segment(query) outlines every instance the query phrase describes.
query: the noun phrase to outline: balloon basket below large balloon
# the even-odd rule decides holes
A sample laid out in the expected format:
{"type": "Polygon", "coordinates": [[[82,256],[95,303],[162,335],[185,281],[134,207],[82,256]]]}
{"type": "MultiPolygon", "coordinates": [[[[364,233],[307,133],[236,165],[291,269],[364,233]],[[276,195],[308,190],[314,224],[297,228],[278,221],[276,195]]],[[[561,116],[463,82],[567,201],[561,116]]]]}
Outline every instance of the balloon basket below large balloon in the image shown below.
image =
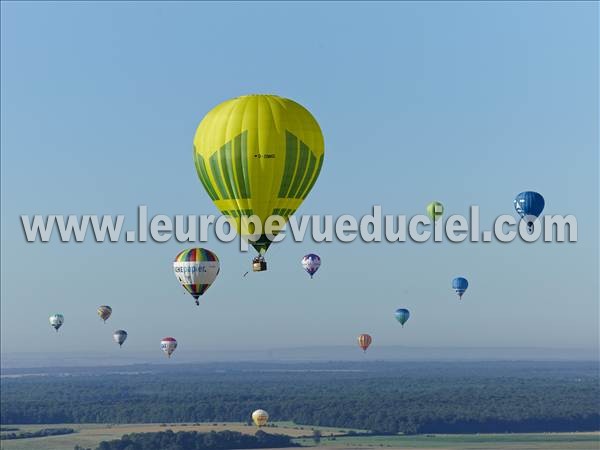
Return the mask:
{"type": "Polygon", "coordinates": [[[253,259],[252,268],[253,271],[256,272],[266,271],[267,269],[267,264],[263,257],[260,257],[260,256],[253,259]]]}

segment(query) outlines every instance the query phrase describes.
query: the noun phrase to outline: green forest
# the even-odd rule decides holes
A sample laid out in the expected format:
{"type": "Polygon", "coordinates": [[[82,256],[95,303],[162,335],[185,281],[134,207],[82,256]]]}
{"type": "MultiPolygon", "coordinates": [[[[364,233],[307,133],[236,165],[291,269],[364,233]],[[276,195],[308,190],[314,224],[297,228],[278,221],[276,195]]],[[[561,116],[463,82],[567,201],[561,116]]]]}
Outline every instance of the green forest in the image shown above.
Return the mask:
{"type": "Polygon", "coordinates": [[[164,432],[144,433],[133,433],[124,435],[121,439],[101,442],[96,450],[204,450],[237,449],[282,448],[289,447],[297,447],[288,436],[268,434],[260,430],[253,436],[231,431],[202,433],[196,432],[175,432],[168,430],[164,432]]]}
{"type": "Polygon", "coordinates": [[[1,382],[2,394],[1,416],[2,424],[212,422],[249,421],[251,412],[259,407],[267,410],[272,421],[293,421],[298,424],[363,429],[375,433],[479,433],[593,431],[600,429],[600,388],[597,383],[598,363],[524,363],[502,362],[458,363],[366,363],[185,365],[128,367],[129,374],[122,368],[82,369],[69,374],[4,378],[1,382]]]}
{"type": "Polygon", "coordinates": [[[0,434],[0,440],[4,440],[25,439],[59,435],[70,434],[75,432],[75,430],[71,428],[47,428],[32,432],[12,432],[4,433],[0,434]]]}

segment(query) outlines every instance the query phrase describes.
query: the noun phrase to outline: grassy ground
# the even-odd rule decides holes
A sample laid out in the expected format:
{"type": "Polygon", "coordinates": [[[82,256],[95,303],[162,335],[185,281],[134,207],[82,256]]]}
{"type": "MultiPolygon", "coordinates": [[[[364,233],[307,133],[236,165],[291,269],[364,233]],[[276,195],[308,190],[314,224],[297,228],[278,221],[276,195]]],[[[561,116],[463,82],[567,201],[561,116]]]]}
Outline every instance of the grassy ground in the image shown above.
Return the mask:
{"type": "MultiPolygon", "coordinates": [[[[416,436],[386,436],[364,437],[338,437],[334,440],[322,439],[319,448],[323,450],[328,449],[371,449],[376,448],[399,449],[473,450],[477,449],[484,450],[552,450],[600,450],[600,433],[549,433],[547,434],[491,434],[469,435],[438,435],[416,436]]],[[[297,441],[303,445],[314,445],[313,439],[300,439],[297,441]]]]}
{"type": "MultiPolygon", "coordinates": [[[[364,437],[340,437],[346,430],[335,428],[299,426],[289,422],[281,422],[275,427],[264,428],[266,432],[290,435],[303,445],[314,446],[313,440],[301,437],[311,435],[313,429],[320,429],[323,436],[319,449],[326,450],[387,448],[388,449],[484,450],[600,450],[600,433],[560,433],[538,434],[463,435],[398,436],[364,437]],[[335,441],[329,438],[330,434],[336,436],[335,441]]],[[[78,430],[76,434],[40,438],[0,441],[0,450],[73,450],[74,445],[95,448],[101,440],[117,439],[126,433],[164,431],[168,429],[175,431],[197,431],[201,432],[231,430],[252,434],[256,431],[255,427],[239,423],[228,423],[210,424],[205,423],[196,425],[190,424],[176,424],[164,426],[157,424],[134,424],[109,426],[102,424],[16,425],[21,431],[34,431],[43,428],[57,428],[68,427],[78,430]]]]}

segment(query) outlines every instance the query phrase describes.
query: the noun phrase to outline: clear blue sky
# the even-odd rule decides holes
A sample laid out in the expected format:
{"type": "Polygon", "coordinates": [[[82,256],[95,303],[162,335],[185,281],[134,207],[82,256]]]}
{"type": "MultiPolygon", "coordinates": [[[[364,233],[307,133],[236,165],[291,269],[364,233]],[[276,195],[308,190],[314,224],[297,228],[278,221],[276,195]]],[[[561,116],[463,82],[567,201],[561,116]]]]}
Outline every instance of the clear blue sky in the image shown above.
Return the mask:
{"type": "Polygon", "coordinates": [[[436,346],[545,346],[590,347],[598,344],[598,3],[302,3],[2,3],[2,8],[1,80],[2,210],[2,351],[117,351],[109,336],[114,327],[130,331],[127,351],[156,350],[161,337],[172,334],[189,348],[231,349],[353,344],[357,333],[369,331],[379,345],[436,346]],[[481,205],[482,225],[488,226],[498,214],[513,214],[512,198],[522,190],[534,189],[546,196],[546,213],[577,215],[579,226],[578,244],[390,244],[285,242],[269,249],[269,272],[240,278],[249,265],[250,254],[240,254],[236,244],[206,243],[221,257],[222,273],[199,309],[182,291],[171,270],[172,257],[185,246],[173,241],[165,244],[26,243],[20,227],[20,214],[126,214],[131,228],[138,204],[147,204],[152,214],[213,214],[216,210],[197,179],[192,159],[192,137],[202,116],[222,100],[247,93],[275,93],[303,103],[323,126],[327,153],[321,176],[299,214],[365,214],[377,203],[389,214],[418,214],[433,198],[442,201],[449,213],[467,213],[470,204],[481,205]],[[298,263],[309,250],[321,254],[324,266],[311,282],[298,263]],[[450,279],[460,274],[472,282],[461,305],[450,290],[450,279]],[[414,315],[402,331],[392,316],[396,307],[408,307],[414,315]],[[62,311],[67,321],[57,337],[48,324],[47,316],[62,311]],[[114,316],[104,327],[94,312],[99,304],[113,305],[114,316]]]}

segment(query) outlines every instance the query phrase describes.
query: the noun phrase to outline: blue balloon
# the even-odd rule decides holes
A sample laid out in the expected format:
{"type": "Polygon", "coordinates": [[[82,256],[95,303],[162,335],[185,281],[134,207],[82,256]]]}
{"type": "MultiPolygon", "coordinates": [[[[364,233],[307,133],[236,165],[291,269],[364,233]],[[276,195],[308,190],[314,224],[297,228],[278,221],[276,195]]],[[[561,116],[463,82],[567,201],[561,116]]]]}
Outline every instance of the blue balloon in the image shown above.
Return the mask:
{"type": "Polygon", "coordinates": [[[452,290],[453,288],[461,300],[462,296],[467,289],[469,284],[467,280],[465,278],[461,277],[457,277],[452,280],[452,290]]]}
{"type": "Polygon", "coordinates": [[[533,225],[534,221],[543,211],[545,204],[543,196],[536,192],[530,191],[526,191],[518,194],[514,200],[515,209],[522,219],[526,220],[529,232],[533,232],[533,225]]]}
{"type": "Polygon", "coordinates": [[[403,326],[405,322],[409,319],[410,315],[410,314],[409,310],[402,308],[395,310],[395,316],[398,321],[403,326]]]}

